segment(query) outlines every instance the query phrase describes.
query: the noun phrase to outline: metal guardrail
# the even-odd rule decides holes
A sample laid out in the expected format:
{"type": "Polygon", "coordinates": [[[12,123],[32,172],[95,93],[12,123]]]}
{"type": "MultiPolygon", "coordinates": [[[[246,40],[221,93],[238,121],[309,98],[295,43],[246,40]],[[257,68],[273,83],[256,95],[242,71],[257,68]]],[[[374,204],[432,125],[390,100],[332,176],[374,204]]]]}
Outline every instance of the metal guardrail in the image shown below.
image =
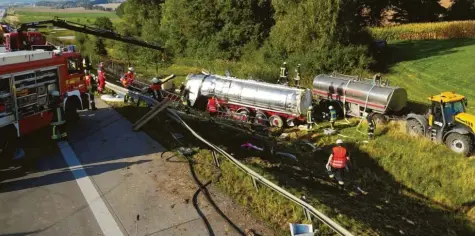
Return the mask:
{"type": "MultiPolygon", "coordinates": [[[[344,236],[353,236],[353,234],[321,212],[316,209],[312,206],[279,186],[268,180],[245,165],[240,162],[232,156],[217,146],[206,140],[193,130],[173,109],[166,108],[169,117],[180,124],[194,135],[198,139],[213,149],[213,154],[216,164],[219,164],[216,154],[216,152],[220,154],[230,161],[248,175],[252,178],[254,186],[258,189],[257,183],[263,184],[287,199],[304,208],[304,211],[307,219],[312,220],[312,216],[329,227],[335,232],[344,236]]],[[[154,106],[158,106],[159,102],[152,98],[134,91],[130,91],[120,86],[107,82],[106,83],[106,87],[114,91],[119,94],[136,96],[150,105],[154,106]]]]}

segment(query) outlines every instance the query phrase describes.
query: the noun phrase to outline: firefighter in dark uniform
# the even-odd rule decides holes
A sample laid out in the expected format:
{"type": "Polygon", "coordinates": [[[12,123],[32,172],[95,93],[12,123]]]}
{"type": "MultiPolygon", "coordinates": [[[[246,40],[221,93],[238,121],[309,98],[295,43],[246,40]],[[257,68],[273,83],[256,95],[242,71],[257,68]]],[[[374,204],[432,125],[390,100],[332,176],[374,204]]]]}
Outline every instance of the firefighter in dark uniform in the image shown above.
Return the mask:
{"type": "Polygon", "coordinates": [[[284,84],[288,82],[288,71],[287,64],[285,61],[280,69],[280,73],[278,81],[279,85],[280,83],[284,84]]]}
{"type": "Polygon", "coordinates": [[[374,119],[373,113],[367,115],[368,129],[368,138],[369,140],[373,140],[374,138],[374,134],[376,127],[376,123],[374,119]]]}
{"type": "Polygon", "coordinates": [[[67,132],[66,134],[65,126],[66,122],[64,118],[64,112],[61,106],[61,102],[60,95],[58,91],[52,91],[51,94],[52,101],[51,106],[52,112],[53,110],[53,115],[52,120],[50,124],[52,127],[52,134],[51,138],[54,140],[59,140],[67,137],[67,132]]]}

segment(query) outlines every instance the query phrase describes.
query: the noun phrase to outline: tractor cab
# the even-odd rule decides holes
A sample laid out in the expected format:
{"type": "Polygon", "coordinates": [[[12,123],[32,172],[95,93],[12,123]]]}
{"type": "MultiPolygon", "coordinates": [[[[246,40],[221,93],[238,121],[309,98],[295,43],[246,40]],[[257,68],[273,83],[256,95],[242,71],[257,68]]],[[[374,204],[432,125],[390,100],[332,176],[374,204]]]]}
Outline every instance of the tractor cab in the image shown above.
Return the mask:
{"type": "Polygon", "coordinates": [[[445,92],[438,95],[429,97],[431,104],[428,122],[430,138],[435,142],[444,143],[454,151],[460,153],[467,154],[472,151],[473,145],[473,140],[475,132],[475,116],[470,114],[466,113],[467,100],[465,96],[457,94],[454,92],[445,92]]]}

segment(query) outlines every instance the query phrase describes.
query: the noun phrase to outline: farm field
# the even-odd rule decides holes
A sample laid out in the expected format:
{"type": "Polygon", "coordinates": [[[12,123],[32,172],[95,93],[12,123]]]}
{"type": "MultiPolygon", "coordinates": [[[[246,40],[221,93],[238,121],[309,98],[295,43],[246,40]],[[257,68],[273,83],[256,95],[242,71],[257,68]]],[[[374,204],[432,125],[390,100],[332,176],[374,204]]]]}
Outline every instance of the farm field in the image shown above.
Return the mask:
{"type": "Polygon", "coordinates": [[[58,17],[62,19],[74,22],[86,24],[91,23],[98,17],[109,17],[112,22],[116,22],[120,21],[119,17],[114,12],[110,12],[90,10],[85,10],[81,8],[60,9],[44,8],[38,8],[17,8],[13,9],[14,13],[18,18],[22,22],[26,22],[46,20],[53,19],[54,17],[58,17]]]}
{"type": "Polygon", "coordinates": [[[452,39],[448,40],[437,40],[403,41],[390,43],[388,56],[389,72],[386,76],[390,80],[393,85],[401,86],[407,89],[410,100],[428,103],[427,97],[445,91],[453,91],[467,96],[469,103],[469,110],[475,113],[475,89],[474,91],[475,78],[475,39],[452,39]]]}

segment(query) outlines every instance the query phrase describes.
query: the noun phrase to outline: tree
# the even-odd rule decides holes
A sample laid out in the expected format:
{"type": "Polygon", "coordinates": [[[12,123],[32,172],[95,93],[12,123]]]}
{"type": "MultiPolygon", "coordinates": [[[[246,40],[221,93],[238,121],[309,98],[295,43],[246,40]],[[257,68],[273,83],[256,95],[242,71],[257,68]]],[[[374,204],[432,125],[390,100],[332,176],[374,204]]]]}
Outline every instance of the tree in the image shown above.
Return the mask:
{"type": "MultiPolygon", "coordinates": [[[[107,56],[106,44],[104,39],[96,37],[93,37],[93,53],[100,56],[107,56]]],[[[114,30],[113,24],[112,23],[108,17],[98,17],[93,24],[102,29],[109,30],[114,30]]]]}
{"type": "Polygon", "coordinates": [[[392,21],[399,23],[424,22],[429,22],[438,21],[441,17],[446,11],[446,9],[440,5],[439,0],[392,0],[393,9],[391,9],[395,11],[392,21]]]}
{"type": "MultiPolygon", "coordinates": [[[[137,49],[133,44],[121,42],[119,42],[114,45],[117,53],[119,57],[123,60],[125,60],[129,67],[131,65],[131,61],[136,58],[135,57],[137,49]]],[[[127,25],[121,25],[118,29],[118,33],[119,33],[124,37],[130,37],[134,35],[133,28],[132,28],[127,25]]]]}
{"type": "Polygon", "coordinates": [[[447,19],[448,20],[471,20],[475,19],[475,0],[452,0],[452,4],[448,10],[447,19]]]}

